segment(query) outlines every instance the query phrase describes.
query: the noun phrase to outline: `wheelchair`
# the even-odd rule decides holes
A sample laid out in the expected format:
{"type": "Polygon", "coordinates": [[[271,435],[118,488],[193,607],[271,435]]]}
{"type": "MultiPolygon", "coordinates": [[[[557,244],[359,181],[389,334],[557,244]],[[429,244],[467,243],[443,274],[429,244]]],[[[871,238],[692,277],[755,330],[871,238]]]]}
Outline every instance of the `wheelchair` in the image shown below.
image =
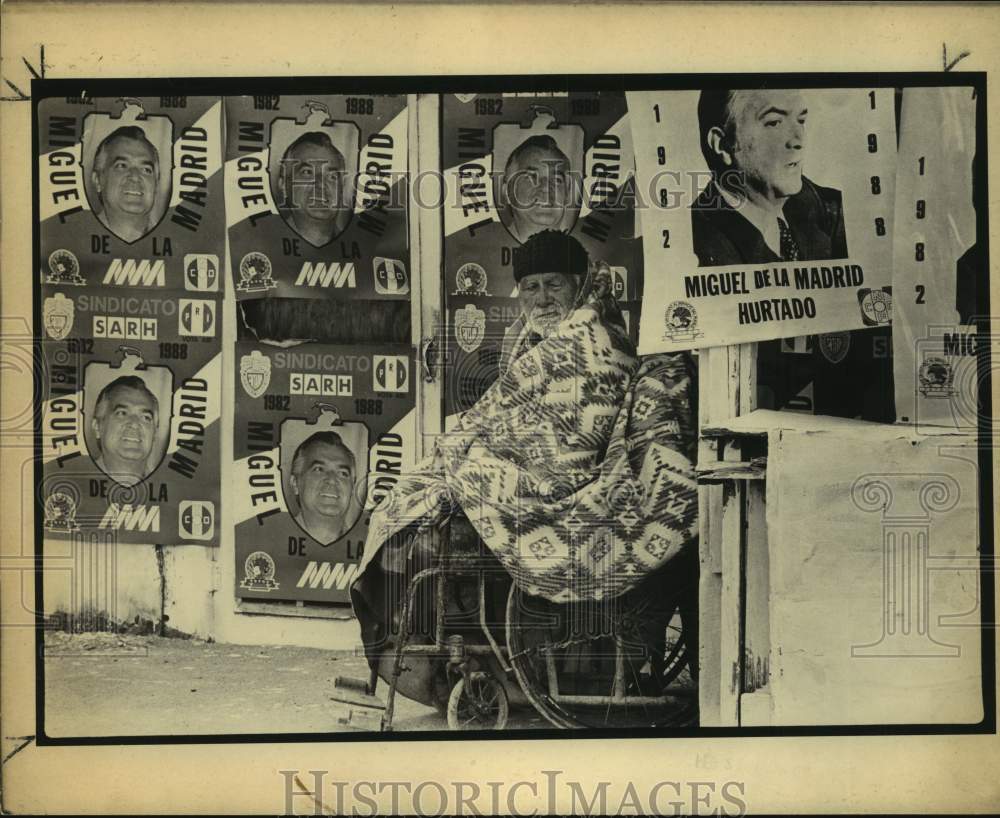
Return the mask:
{"type": "Polygon", "coordinates": [[[554,727],[567,729],[638,728],[682,728],[697,725],[697,548],[691,543],[674,559],[646,577],[628,592],[610,600],[557,603],[523,593],[480,539],[470,523],[459,510],[439,526],[413,539],[406,562],[414,566],[401,586],[401,606],[380,661],[374,664],[367,692],[373,694],[380,675],[389,685],[381,729],[391,731],[397,693],[407,693],[407,675],[422,667],[432,678],[429,698],[453,730],[501,730],[508,724],[511,708],[533,709],[554,727]],[[413,555],[418,546],[426,557],[413,565],[413,555]]]}

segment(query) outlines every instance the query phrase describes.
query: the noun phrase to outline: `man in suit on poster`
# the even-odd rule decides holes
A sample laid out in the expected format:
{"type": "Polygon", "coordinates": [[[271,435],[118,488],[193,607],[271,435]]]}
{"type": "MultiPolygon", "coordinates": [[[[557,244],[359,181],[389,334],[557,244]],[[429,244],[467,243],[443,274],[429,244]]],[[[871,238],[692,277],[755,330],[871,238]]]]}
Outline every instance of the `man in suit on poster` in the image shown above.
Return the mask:
{"type": "Polygon", "coordinates": [[[843,258],[847,256],[841,191],[816,184],[803,174],[808,109],[799,90],[702,91],[698,109],[701,149],[713,177],[692,206],[694,248],[701,266],[843,258]]]}
{"type": "MultiPolygon", "coordinates": [[[[815,183],[805,176],[808,110],[803,95],[797,89],[703,90],[697,107],[701,150],[713,177],[691,207],[693,246],[701,267],[838,259],[848,256],[841,191],[815,183]]],[[[790,409],[888,422],[894,420],[888,328],[881,328],[759,343],[758,348],[758,404],[761,408],[790,409]]]]}

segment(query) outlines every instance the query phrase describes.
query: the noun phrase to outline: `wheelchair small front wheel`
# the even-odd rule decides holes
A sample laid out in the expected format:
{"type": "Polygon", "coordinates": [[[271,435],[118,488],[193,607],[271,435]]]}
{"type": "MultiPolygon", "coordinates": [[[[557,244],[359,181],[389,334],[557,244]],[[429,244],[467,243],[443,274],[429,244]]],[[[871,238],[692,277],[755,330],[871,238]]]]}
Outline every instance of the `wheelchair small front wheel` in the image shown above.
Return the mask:
{"type": "Polygon", "coordinates": [[[452,689],[447,708],[447,723],[451,730],[502,730],[506,725],[509,714],[508,696],[501,683],[488,673],[482,672],[474,672],[460,679],[452,689]]]}

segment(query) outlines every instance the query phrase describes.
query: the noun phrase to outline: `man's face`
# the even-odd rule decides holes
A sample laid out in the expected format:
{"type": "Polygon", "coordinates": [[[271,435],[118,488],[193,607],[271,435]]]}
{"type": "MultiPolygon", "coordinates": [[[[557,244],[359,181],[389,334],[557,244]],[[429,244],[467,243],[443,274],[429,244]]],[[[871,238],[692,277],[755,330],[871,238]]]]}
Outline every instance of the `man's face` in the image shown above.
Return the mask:
{"type": "Polygon", "coordinates": [[[149,395],[142,391],[126,386],[119,386],[111,391],[101,406],[97,407],[97,415],[94,421],[95,432],[100,441],[102,452],[108,457],[136,463],[144,462],[152,450],[157,421],[156,405],[149,395]]]}
{"type": "Polygon", "coordinates": [[[559,225],[572,201],[570,167],[566,157],[551,149],[532,147],[520,154],[510,165],[506,181],[508,197],[514,212],[539,229],[553,228],[559,225]]]}
{"type": "Polygon", "coordinates": [[[553,331],[558,323],[570,313],[576,296],[576,284],[573,277],[560,273],[544,273],[524,276],[518,284],[518,299],[521,310],[527,317],[529,328],[544,337],[553,331]]]}
{"type": "Polygon", "coordinates": [[[735,167],[744,172],[748,187],[772,199],[782,199],[797,193],[801,190],[806,116],[807,112],[802,95],[794,90],[736,91],[732,103],[735,122],[735,142],[732,153],[735,167]]]}
{"type": "Polygon", "coordinates": [[[303,451],[300,470],[292,478],[293,488],[297,491],[300,503],[305,511],[330,517],[341,517],[347,512],[354,483],[354,469],[351,456],[340,447],[316,441],[303,451]]]}
{"type": "Polygon", "coordinates": [[[296,147],[286,155],[284,172],[285,198],[295,213],[301,213],[315,220],[326,221],[333,220],[342,208],[345,163],[329,146],[305,143],[296,147]]]}
{"type": "Polygon", "coordinates": [[[100,165],[95,171],[96,183],[106,210],[132,216],[140,216],[149,213],[153,206],[158,182],[158,171],[156,157],[153,147],[146,142],[126,137],[119,137],[105,145],[100,165]]]}

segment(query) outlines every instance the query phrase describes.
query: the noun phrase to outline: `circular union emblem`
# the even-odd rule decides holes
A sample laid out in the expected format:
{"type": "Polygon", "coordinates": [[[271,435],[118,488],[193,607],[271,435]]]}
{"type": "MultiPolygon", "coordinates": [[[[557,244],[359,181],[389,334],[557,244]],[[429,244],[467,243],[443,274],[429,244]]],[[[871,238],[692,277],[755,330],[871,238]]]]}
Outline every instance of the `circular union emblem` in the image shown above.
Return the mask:
{"type": "Polygon", "coordinates": [[[943,357],[932,356],[925,359],[921,365],[918,374],[921,386],[925,390],[947,390],[951,385],[953,377],[951,366],[943,357]]]}
{"type": "Polygon", "coordinates": [[[74,516],[75,510],[75,504],[72,498],[68,494],[58,491],[53,493],[45,500],[45,514],[47,521],[51,522],[58,521],[64,521],[74,516]]]}
{"type": "Polygon", "coordinates": [[[259,252],[253,251],[248,253],[242,258],[239,268],[241,280],[244,282],[251,282],[260,279],[266,279],[270,277],[272,268],[271,263],[267,256],[259,252]]]}
{"type": "Polygon", "coordinates": [[[685,301],[674,301],[666,307],[665,316],[665,321],[667,329],[674,332],[680,332],[693,330],[697,323],[697,315],[693,306],[689,303],[685,301]]]}
{"type": "Polygon", "coordinates": [[[245,559],[245,574],[248,581],[258,583],[267,584],[274,578],[275,572],[275,564],[273,558],[265,552],[261,551],[254,551],[245,559]]]}
{"type": "Polygon", "coordinates": [[[75,255],[71,251],[64,249],[57,249],[51,253],[48,259],[49,268],[53,276],[61,278],[74,278],[78,276],[80,270],[79,263],[75,255]]]}
{"type": "Polygon", "coordinates": [[[486,271],[482,266],[474,262],[469,262],[460,266],[456,274],[456,281],[458,289],[465,292],[481,292],[485,290],[486,286],[486,271]]]}

